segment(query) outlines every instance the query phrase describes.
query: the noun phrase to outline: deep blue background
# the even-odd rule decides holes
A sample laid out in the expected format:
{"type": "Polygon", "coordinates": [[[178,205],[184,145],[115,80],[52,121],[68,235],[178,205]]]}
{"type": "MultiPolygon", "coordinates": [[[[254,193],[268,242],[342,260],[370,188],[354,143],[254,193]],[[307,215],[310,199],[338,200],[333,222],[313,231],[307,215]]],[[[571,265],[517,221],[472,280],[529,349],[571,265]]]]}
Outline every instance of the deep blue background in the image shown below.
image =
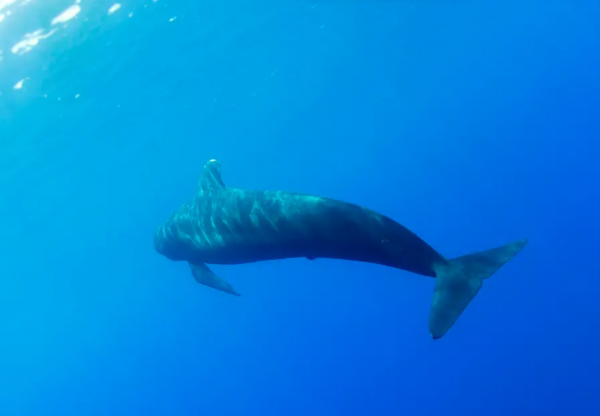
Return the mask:
{"type": "Polygon", "coordinates": [[[0,415],[465,415],[600,415],[600,216],[600,6],[597,1],[331,0],[198,0],[123,1],[122,9],[109,16],[110,1],[82,0],[80,16],[22,56],[9,51],[25,34],[43,26],[73,2],[54,0],[19,6],[0,25],[0,216],[0,415]],[[338,198],[368,206],[400,221],[449,258],[527,237],[531,244],[490,279],[447,336],[433,343],[426,327],[434,280],[379,266],[330,260],[292,260],[213,268],[243,295],[238,299],[197,285],[185,264],[172,263],[153,252],[152,233],[179,205],[194,196],[201,167],[211,157],[221,160],[225,183],[238,187],[290,190],[338,198]],[[11,87],[26,76],[22,90],[11,87]]]}

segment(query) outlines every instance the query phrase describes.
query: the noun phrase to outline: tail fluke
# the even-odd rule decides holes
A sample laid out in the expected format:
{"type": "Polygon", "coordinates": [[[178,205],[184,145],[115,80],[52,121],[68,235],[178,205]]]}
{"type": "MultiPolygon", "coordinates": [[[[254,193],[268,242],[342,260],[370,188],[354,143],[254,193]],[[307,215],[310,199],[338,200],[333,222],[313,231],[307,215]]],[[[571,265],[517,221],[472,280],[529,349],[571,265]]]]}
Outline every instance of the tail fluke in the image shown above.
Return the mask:
{"type": "Polygon", "coordinates": [[[483,280],[488,278],[504,264],[514,257],[526,244],[528,240],[519,240],[500,247],[452,259],[445,264],[435,265],[436,281],[430,313],[429,330],[433,339],[439,339],[449,330],[482,286],[483,280]]]}

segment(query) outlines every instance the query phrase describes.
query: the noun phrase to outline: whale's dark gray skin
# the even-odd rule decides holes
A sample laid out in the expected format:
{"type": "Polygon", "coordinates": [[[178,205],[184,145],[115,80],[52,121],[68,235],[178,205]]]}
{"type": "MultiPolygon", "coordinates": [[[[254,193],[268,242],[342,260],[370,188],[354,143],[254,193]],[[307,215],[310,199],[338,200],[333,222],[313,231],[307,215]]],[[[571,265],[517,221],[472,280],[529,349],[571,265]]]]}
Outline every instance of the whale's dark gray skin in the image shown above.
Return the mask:
{"type": "Polygon", "coordinates": [[[482,282],[513,257],[525,246],[526,240],[515,241],[504,246],[448,260],[411,231],[388,217],[356,205],[332,199],[279,191],[262,191],[235,189],[225,186],[221,178],[221,165],[215,160],[210,160],[204,167],[200,178],[198,195],[176,211],[173,215],[154,235],[154,246],[156,251],[171,260],[188,262],[194,277],[199,283],[234,295],[238,295],[231,285],[210,271],[206,264],[225,264],[229,265],[287,258],[330,258],[374,263],[436,278],[430,314],[429,331],[433,339],[439,339],[448,331],[482,286],[482,282]]]}

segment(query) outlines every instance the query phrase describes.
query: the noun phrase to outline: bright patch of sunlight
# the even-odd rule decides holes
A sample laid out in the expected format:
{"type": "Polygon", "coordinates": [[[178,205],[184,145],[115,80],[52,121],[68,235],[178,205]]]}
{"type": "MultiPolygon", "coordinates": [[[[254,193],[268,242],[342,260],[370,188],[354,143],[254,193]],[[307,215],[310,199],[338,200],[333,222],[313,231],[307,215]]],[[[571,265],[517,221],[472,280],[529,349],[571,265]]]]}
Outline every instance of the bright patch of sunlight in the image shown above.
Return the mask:
{"type": "Polygon", "coordinates": [[[38,45],[40,40],[46,39],[53,35],[57,31],[54,29],[47,33],[44,33],[43,29],[39,29],[31,33],[26,33],[23,39],[16,44],[11,48],[12,53],[22,55],[30,51],[37,45],[38,45]]]}
{"type": "Polygon", "coordinates": [[[0,0],[0,11],[12,4],[16,2],[16,0],[0,0]]]}
{"type": "MultiPolygon", "coordinates": [[[[78,30],[78,26],[70,24],[74,19],[88,21],[88,16],[82,17],[83,10],[88,11],[87,3],[80,0],[70,0],[71,5],[55,15],[46,13],[48,1],[34,0],[0,0],[0,20],[2,32],[0,34],[0,60],[4,66],[12,59],[16,59],[20,56],[30,52],[46,39],[58,32],[78,30]],[[3,21],[21,19],[25,13],[29,17],[24,19],[26,33],[14,33],[9,36],[5,31],[14,29],[23,30],[24,25],[9,25],[3,21]],[[45,22],[36,28],[30,26],[31,22],[41,22],[45,22]],[[5,43],[19,39],[13,46],[5,43]],[[37,19],[30,19],[32,14],[37,15],[37,19]],[[39,8],[41,3],[44,3],[43,10],[39,8]],[[3,54],[3,50],[13,52],[3,54]],[[42,19],[41,13],[45,13],[42,19]]],[[[20,90],[24,88],[24,84],[29,78],[19,73],[18,67],[11,66],[17,68],[17,72],[11,76],[15,79],[23,78],[11,86],[13,90],[20,90]]],[[[125,8],[121,3],[114,3],[108,9],[108,15],[112,15],[125,8]]],[[[143,6],[147,7],[159,0],[145,0],[143,6]]],[[[133,10],[125,11],[129,17],[133,16],[133,10]]],[[[61,11],[60,9],[53,11],[49,9],[49,13],[61,11]]],[[[10,83],[3,87],[10,88],[10,83]]],[[[31,78],[36,76],[30,73],[31,78]]],[[[3,78],[8,74],[4,73],[3,78]]]]}
{"type": "Polygon", "coordinates": [[[111,14],[112,14],[121,8],[121,4],[117,3],[116,3],[110,7],[108,11],[109,16],[111,14]]]}
{"type": "Polygon", "coordinates": [[[65,23],[70,20],[74,18],[81,12],[81,8],[78,4],[74,4],[65,10],[60,14],[54,18],[51,22],[52,25],[63,23],[65,23]]]}
{"type": "Polygon", "coordinates": [[[13,89],[18,90],[22,88],[25,81],[29,79],[27,76],[26,78],[22,79],[16,83],[13,87],[13,89]]]}

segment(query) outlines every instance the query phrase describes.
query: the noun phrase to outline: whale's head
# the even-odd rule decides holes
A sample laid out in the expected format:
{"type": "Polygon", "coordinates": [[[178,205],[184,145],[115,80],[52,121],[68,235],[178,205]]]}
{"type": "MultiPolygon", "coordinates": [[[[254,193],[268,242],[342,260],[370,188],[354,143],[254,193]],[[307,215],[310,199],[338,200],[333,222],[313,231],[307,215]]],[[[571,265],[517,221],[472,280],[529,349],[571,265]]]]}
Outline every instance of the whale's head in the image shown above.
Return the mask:
{"type": "Polygon", "coordinates": [[[155,230],[154,237],[154,248],[156,252],[174,261],[183,260],[182,255],[182,243],[179,238],[177,228],[174,220],[170,220],[155,230]]]}
{"type": "Polygon", "coordinates": [[[154,234],[154,247],[155,251],[164,256],[169,257],[168,252],[169,254],[169,241],[167,229],[168,224],[163,225],[157,228],[154,234]]]}
{"type": "Polygon", "coordinates": [[[198,245],[202,246],[202,239],[199,241],[195,225],[198,221],[198,204],[201,200],[209,202],[212,196],[221,195],[226,188],[221,179],[221,164],[212,158],[204,167],[199,182],[199,187],[197,196],[180,207],[177,210],[163,225],[156,229],[154,236],[154,247],[155,251],[171,260],[178,261],[188,261],[195,256],[198,249],[198,245]]]}

